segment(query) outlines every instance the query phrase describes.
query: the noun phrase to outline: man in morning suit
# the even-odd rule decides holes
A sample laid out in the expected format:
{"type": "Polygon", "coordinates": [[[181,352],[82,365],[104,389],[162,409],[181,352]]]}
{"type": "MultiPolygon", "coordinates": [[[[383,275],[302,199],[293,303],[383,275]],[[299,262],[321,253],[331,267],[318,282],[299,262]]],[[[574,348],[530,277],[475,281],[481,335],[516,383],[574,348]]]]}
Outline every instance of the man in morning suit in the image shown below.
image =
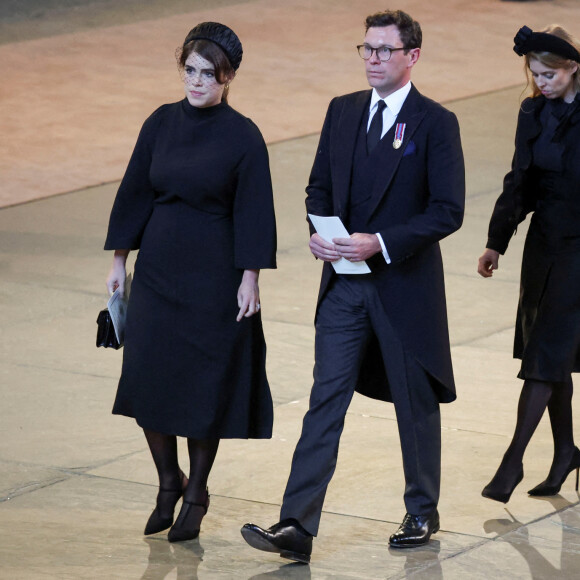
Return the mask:
{"type": "Polygon", "coordinates": [[[411,72],[420,57],[422,36],[420,24],[400,10],[377,13],[366,18],[366,36],[358,51],[364,62],[371,91],[361,91],[331,100],[309,180],[306,203],[308,214],[341,217],[351,237],[324,241],[311,226],[310,251],[324,263],[316,316],[314,384],[282,504],[280,522],[267,530],[251,523],[242,527],[242,535],[251,546],[302,562],[310,561],[313,536],[317,535],[325,493],[334,471],[345,416],[354,391],[394,403],[403,457],[405,481],[404,500],[407,512],[399,529],[389,538],[390,547],[406,548],[424,545],[439,528],[438,502],[440,487],[440,403],[456,399],[449,342],[442,261],[438,242],[462,226],[465,192],[464,163],[456,115],[420,94],[410,81],[411,72]],[[353,262],[366,260],[372,273],[357,275],[335,274],[331,262],[343,257],[353,262]]]}

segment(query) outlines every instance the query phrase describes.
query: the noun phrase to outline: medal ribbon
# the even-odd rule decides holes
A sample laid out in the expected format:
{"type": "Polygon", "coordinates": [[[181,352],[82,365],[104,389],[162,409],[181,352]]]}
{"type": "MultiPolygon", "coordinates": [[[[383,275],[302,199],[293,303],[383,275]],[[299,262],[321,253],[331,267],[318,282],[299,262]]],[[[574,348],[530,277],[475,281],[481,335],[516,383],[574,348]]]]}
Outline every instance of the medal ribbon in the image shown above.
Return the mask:
{"type": "Polygon", "coordinates": [[[406,129],[406,123],[398,123],[396,124],[395,135],[395,141],[402,142],[404,137],[405,127],[406,129]]]}

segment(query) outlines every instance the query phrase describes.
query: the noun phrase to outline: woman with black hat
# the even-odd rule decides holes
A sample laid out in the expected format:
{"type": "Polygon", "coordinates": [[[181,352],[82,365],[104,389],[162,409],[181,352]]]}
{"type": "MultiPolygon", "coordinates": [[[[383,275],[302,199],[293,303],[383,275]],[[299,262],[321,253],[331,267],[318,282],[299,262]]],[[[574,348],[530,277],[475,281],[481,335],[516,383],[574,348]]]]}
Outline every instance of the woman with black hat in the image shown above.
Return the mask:
{"type": "Polygon", "coordinates": [[[265,370],[265,344],[261,322],[258,277],[261,268],[275,268],[276,235],[271,182],[267,150],[257,126],[226,104],[228,89],[242,60],[242,45],[233,30],[219,23],[203,22],[191,30],[176,55],[185,90],[183,101],[161,106],[145,121],[112,209],[105,249],[116,250],[107,283],[108,291],[124,290],[127,256],[131,250],[139,249],[128,307],[122,372],[112,413],[133,417],[144,431],[159,477],[157,504],[146,525],[145,534],[152,534],[170,528],[169,541],[195,539],[209,504],[207,481],[221,438],[271,438],[273,416],[272,401],[265,370]],[[190,465],[189,479],[179,468],[176,436],[187,437],[190,465]],[[174,524],[174,508],[182,495],[184,504],[174,524]]]}
{"type": "Polygon", "coordinates": [[[519,402],[514,436],[494,477],[481,493],[485,497],[506,503],[523,476],[523,457],[526,447],[544,412],[548,408],[554,442],[554,456],[547,479],[528,492],[532,496],[556,495],[570,472],[576,470],[576,490],[580,465],[580,451],[574,444],[572,424],[572,372],[580,372],[580,58],[577,42],[561,26],[551,26],[542,32],[534,32],[524,26],[515,37],[515,53],[525,57],[526,72],[532,81],[532,96],[524,100],[520,108],[512,170],[505,176],[503,191],[496,203],[490,223],[486,250],[479,259],[478,273],[489,278],[498,267],[499,255],[506,251],[510,238],[529,212],[533,212],[522,260],[521,285],[515,333],[514,356],[522,361],[518,377],[524,380],[519,402]]]}

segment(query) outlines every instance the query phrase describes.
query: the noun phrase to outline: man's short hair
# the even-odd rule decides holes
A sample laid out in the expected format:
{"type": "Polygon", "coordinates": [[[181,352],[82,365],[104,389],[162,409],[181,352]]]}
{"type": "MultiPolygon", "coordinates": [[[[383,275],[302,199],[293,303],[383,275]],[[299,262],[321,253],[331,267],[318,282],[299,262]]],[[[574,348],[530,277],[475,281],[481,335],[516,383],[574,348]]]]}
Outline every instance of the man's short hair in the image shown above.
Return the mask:
{"type": "Polygon", "coordinates": [[[378,12],[367,17],[365,21],[365,31],[372,27],[386,27],[392,25],[397,27],[403,45],[406,49],[421,48],[422,40],[422,31],[419,23],[413,19],[410,15],[401,10],[385,10],[387,11],[378,12]]]}

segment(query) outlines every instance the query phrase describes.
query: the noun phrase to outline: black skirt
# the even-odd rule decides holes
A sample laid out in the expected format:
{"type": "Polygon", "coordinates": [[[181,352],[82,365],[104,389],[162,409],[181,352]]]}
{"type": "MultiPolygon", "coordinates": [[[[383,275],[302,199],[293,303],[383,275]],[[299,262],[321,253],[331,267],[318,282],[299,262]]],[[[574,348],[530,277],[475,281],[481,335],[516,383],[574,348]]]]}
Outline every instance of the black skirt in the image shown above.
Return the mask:
{"type": "Polygon", "coordinates": [[[532,219],[526,240],[522,263],[520,294],[515,332],[514,357],[523,360],[518,378],[540,380],[550,382],[562,382],[567,380],[572,372],[580,372],[580,238],[561,239],[557,244],[548,244],[536,220],[532,219]]]}

